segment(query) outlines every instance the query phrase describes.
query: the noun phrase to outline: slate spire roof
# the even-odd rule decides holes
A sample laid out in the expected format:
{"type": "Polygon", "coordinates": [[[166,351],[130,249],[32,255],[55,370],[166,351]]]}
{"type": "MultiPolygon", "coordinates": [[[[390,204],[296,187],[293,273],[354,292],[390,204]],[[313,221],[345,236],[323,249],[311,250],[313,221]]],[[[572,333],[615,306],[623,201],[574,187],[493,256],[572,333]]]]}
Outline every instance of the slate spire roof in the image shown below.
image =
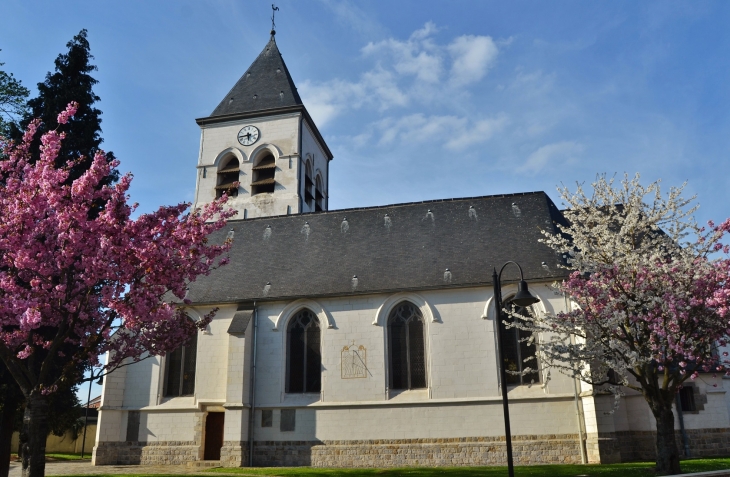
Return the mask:
{"type": "Polygon", "coordinates": [[[288,70],[275,41],[273,34],[270,40],[256,59],[211,114],[209,117],[224,116],[296,106],[302,106],[303,104],[288,70]]]}

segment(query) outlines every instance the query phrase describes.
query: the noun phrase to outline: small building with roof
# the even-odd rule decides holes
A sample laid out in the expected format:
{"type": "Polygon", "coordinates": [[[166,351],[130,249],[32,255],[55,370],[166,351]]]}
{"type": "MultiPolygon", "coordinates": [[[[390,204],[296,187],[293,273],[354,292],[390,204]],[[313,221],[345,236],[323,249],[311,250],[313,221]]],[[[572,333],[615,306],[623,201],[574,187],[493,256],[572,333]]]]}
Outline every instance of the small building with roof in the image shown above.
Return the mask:
{"type": "MultiPolygon", "coordinates": [[[[215,308],[219,310],[208,327],[176,351],[119,369],[105,378],[94,455],[94,464],[173,464],[192,463],[229,466],[300,466],[379,467],[417,465],[484,465],[505,463],[501,386],[508,388],[515,458],[517,464],[603,462],[652,457],[654,423],[642,397],[630,395],[612,415],[613,397],[600,395],[563,374],[547,379],[535,357],[541,339],[513,327],[503,331],[503,365],[513,373],[500,383],[491,271],[511,260],[520,263],[531,292],[541,300],[530,312],[560,312],[571,306],[566,297],[555,293],[551,283],[565,276],[561,258],[539,241],[543,230],[555,232],[564,218],[544,191],[451,199],[342,210],[328,210],[329,168],[333,156],[302,101],[272,35],[271,40],[210,116],[197,119],[201,134],[194,207],[227,193],[239,216],[209,239],[218,242],[231,239],[230,264],[190,284],[185,311],[195,321],[215,308]]],[[[696,453],[728,453],[728,412],[722,391],[697,383],[692,391],[693,409],[683,417],[696,453]]],[[[517,269],[507,268],[503,277],[505,304],[516,291],[517,269]]]]}

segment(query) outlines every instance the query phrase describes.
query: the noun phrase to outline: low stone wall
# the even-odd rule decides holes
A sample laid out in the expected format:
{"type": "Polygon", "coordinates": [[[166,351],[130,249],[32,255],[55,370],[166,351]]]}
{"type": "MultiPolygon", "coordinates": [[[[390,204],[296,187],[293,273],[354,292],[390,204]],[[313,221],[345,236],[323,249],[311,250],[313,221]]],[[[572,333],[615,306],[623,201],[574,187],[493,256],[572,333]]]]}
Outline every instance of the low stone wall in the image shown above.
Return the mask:
{"type": "MultiPolygon", "coordinates": [[[[655,448],[656,436],[656,431],[624,431],[619,432],[588,436],[587,446],[589,462],[609,463],[642,460],[654,460],[656,456],[655,448]]],[[[691,457],[705,457],[730,455],[730,428],[711,428],[709,429],[694,429],[686,431],[688,438],[691,457]]],[[[681,432],[677,430],[674,435],[680,455],[684,455],[681,432]]]]}
{"type": "Polygon", "coordinates": [[[622,462],[621,450],[619,441],[615,435],[606,436],[603,434],[599,435],[595,433],[589,433],[586,437],[586,447],[587,459],[589,464],[610,464],[622,462]]]}
{"type": "Polygon", "coordinates": [[[221,466],[226,467],[247,467],[249,464],[248,442],[229,441],[225,441],[221,450],[221,459],[220,457],[221,466]]]}
{"type": "Polygon", "coordinates": [[[200,445],[190,441],[161,441],[159,442],[103,442],[94,447],[93,461],[94,465],[179,465],[200,459],[200,445]]]}
{"type": "MultiPolygon", "coordinates": [[[[494,437],[474,438],[440,438],[380,440],[314,441],[257,441],[253,448],[255,466],[364,467],[506,465],[506,447],[504,438],[494,437]]],[[[192,442],[102,442],[94,448],[94,465],[177,465],[201,459],[201,446],[192,442]]],[[[597,436],[589,434],[587,441],[588,458],[592,462],[609,463],[622,461],[651,460],[655,458],[655,432],[628,431],[597,436]]],[[[515,463],[520,465],[539,464],[580,463],[580,448],[577,434],[558,435],[513,436],[513,453],[515,463]]],[[[730,455],[730,428],[687,430],[692,457],[730,455]]],[[[225,441],[221,451],[221,465],[225,467],[248,467],[248,444],[242,441],[225,441]]],[[[681,453],[681,435],[677,431],[676,438],[681,453]]]]}
{"type": "MultiPolygon", "coordinates": [[[[720,456],[730,454],[730,428],[710,428],[708,429],[698,429],[686,430],[691,457],[699,457],[720,456]]],[[[622,460],[654,460],[655,454],[656,432],[651,431],[639,432],[632,431],[615,433],[620,446],[622,460]]],[[[684,454],[681,432],[675,430],[675,437],[680,456],[684,454]]]]}
{"type": "MultiPolygon", "coordinates": [[[[484,437],[478,438],[373,440],[355,441],[259,441],[254,444],[254,466],[365,467],[438,466],[506,465],[506,446],[504,438],[484,437]]],[[[515,436],[512,441],[514,461],[518,464],[580,463],[580,449],[577,435],[543,435],[539,436],[515,436]]]]}

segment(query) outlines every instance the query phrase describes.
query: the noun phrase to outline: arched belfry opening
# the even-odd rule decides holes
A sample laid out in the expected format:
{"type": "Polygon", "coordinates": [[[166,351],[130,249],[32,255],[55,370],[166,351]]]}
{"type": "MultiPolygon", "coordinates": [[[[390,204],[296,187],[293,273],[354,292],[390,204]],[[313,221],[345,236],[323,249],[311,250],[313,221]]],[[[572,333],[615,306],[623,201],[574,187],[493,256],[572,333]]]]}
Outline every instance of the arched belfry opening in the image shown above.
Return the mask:
{"type": "Polygon", "coordinates": [[[235,156],[231,156],[221,161],[222,166],[217,175],[216,196],[219,199],[224,193],[228,193],[228,197],[236,197],[238,194],[238,185],[235,183],[239,182],[240,166],[239,160],[235,156]]]}
{"type": "Polygon", "coordinates": [[[304,199],[306,204],[311,210],[313,208],[314,196],[314,185],[312,171],[312,167],[311,162],[307,159],[305,169],[304,199]]]}
{"type": "Polygon", "coordinates": [[[317,175],[315,183],[315,211],[325,211],[325,197],[323,191],[323,182],[321,176],[317,175]]]}
{"type": "Polygon", "coordinates": [[[253,169],[253,173],[251,187],[251,194],[256,195],[262,193],[273,193],[275,189],[275,180],[276,164],[275,159],[272,153],[267,151],[257,159],[253,169]]]}

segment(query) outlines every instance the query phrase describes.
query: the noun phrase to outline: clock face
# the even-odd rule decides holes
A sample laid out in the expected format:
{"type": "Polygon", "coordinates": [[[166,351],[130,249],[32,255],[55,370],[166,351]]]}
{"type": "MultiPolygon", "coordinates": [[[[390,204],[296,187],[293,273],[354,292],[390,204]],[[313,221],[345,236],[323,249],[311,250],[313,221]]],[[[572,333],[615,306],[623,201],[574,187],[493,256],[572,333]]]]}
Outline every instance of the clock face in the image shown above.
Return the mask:
{"type": "Polygon", "coordinates": [[[254,125],[249,125],[242,128],[239,132],[237,137],[240,144],[247,146],[254,144],[258,139],[260,135],[259,131],[254,125]]]}

